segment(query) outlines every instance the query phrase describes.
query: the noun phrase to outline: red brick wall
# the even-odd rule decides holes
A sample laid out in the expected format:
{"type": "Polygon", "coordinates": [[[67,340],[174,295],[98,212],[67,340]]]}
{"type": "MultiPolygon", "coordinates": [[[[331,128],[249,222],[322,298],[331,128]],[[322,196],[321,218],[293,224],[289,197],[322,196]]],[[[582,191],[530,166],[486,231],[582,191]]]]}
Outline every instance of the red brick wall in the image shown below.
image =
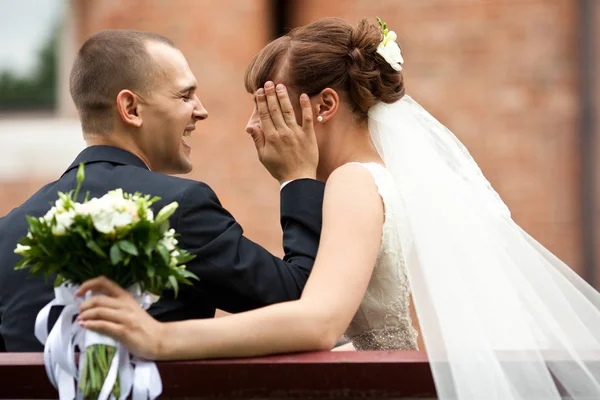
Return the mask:
{"type": "Polygon", "coordinates": [[[24,202],[41,187],[52,180],[34,179],[33,180],[25,179],[20,181],[14,180],[0,182],[0,216],[4,216],[14,208],[24,202]]]}
{"type": "MultiPolygon", "coordinates": [[[[571,0],[382,0],[328,1],[304,0],[293,3],[294,24],[303,24],[324,16],[339,16],[352,20],[381,17],[397,32],[406,59],[405,70],[408,92],[454,132],[468,147],[488,178],[512,210],[515,220],[538,240],[579,272],[581,267],[578,162],[577,35],[576,2],[571,0]]],[[[249,235],[273,251],[280,252],[280,229],[278,223],[278,187],[258,163],[252,142],[243,129],[252,107],[250,97],[243,89],[243,73],[248,62],[270,36],[268,0],[171,0],[73,0],[79,43],[95,31],[108,28],[127,28],[153,31],[165,34],[177,42],[186,56],[199,82],[199,95],[210,115],[207,121],[199,123],[193,139],[195,170],[190,176],[207,182],[216,190],[224,204],[240,221],[249,235]]],[[[0,197],[0,214],[18,204],[32,192],[37,183],[5,186],[10,191],[0,197]]]]}

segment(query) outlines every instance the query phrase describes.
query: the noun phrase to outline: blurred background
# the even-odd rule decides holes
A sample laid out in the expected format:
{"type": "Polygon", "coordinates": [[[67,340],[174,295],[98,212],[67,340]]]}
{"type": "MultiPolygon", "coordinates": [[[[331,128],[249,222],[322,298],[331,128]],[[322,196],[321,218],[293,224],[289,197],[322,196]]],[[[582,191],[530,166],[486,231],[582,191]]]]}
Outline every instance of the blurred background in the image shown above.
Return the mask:
{"type": "Polygon", "coordinates": [[[77,50],[87,37],[100,30],[111,28],[154,31],[172,38],[185,54],[199,82],[199,96],[211,117],[198,124],[192,140],[195,170],[188,177],[206,182],[214,188],[226,208],[240,221],[248,237],[281,255],[278,184],[259,165],[252,141],[243,129],[252,109],[252,99],[243,86],[244,69],[252,58],[268,41],[294,27],[323,17],[336,16],[352,21],[380,16],[398,35],[405,59],[404,73],[408,92],[464,142],[494,187],[511,209],[516,222],[596,287],[600,287],[600,219],[598,215],[600,192],[598,153],[598,117],[600,111],[598,78],[600,31],[593,30],[600,13],[597,0],[162,0],[0,0],[0,216],[7,214],[47,182],[57,179],[84,146],[76,113],[68,92],[68,74],[77,50]]]}

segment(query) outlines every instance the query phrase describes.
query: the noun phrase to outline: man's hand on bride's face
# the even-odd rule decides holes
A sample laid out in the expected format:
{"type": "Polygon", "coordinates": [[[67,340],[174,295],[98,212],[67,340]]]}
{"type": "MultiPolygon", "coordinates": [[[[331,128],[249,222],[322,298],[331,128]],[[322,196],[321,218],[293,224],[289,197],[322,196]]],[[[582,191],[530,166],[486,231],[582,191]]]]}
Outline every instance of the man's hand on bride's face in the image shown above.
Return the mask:
{"type": "Polygon", "coordinates": [[[104,294],[92,297],[81,304],[78,321],[83,327],[112,337],[125,344],[131,353],[140,357],[148,359],[155,359],[160,358],[160,352],[164,335],[164,325],[153,318],[136,302],[131,294],[112,281],[104,277],[99,277],[84,282],[75,296],[83,296],[90,290],[95,293],[104,294]]]}
{"type": "Polygon", "coordinates": [[[302,111],[302,125],[298,124],[287,90],[284,85],[280,84],[275,87],[273,83],[269,81],[256,94],[256,100],[262,131],[258,130],[253,136],[260,161],[271,174],[276,179],[281,183],[295,179],[308,178],[316,178],[316,172],[318,161],[318,149],[314,130],[312,109],[309,97],[304,94],[299,98],[302,111]]]}

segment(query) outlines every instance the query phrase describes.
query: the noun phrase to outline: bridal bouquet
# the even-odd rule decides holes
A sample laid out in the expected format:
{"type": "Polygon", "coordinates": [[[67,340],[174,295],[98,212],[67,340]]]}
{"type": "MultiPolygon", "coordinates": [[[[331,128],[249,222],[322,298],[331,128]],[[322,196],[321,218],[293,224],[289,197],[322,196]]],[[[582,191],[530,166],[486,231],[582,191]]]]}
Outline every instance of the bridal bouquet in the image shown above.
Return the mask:
{"type": "MultiPolygon", "coordinates": [[[[159,296],[164,288],[173,288],[176,295],[180,283],[191,284],[189,279],[197,277],[185,269],[185,263],[195,256],[179,248],[174,230],[170,228],[168,219],[179,205],[175,202],[167,205],[154,216],[151,205],[160,199],[139,193],[128,194],[119,189],[110,191],[101,198],[85,199],[82,203],[76,202],[84,175],[84,166],[80,165],[77,176],[77,189],[68,193],[58,193],[59,199],[42,218],[28,216],[29,232],[18,242],[15,252],[24,257],[14,269],[30,269],[30,276],[55,276],[55,299],[41,311],[36,321],[36,335],[45,345],[45,364],[50,381],[69,397],[75,393],[74,382],[78,382],[78,392],[86,398],[107,398],[112,394],[116,398],[126,398],[131,390],[136,390],[136,373],[129,360],[129,354],[124,347],[110,338],[84,329],[73,321],[78,312],[78,306],[83,299],[75,299],[73,295],[80,284],[89,279],[103,275],[113,280],[133,294],[142,307],[149,308],[153,295],[159,296]],[[45,332],[49,310],[54,305],[65,306],[51,333],[45,332]],[[74,349],[76,345],[80,348],[79,368],[75,365],[74,349]]],[[[158,372],[152,362],[154,378],[158,372]]],[[[134,362],[136,370],[141,362],[134,362]]],[[[144,380],[148,381],[148,371],[144,380]]]]}

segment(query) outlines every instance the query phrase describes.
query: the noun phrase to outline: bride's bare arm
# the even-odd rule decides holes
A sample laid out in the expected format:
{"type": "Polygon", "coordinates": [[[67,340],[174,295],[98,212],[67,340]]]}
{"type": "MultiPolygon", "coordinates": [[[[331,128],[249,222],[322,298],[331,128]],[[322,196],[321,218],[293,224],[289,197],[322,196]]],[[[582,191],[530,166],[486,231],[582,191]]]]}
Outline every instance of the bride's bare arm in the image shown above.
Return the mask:
{"type": "Polygon", "coordinates": [[[328,180],[325,193],[323,216],[323,226],[319,251],[312,273],[299,300],[274,305],[252,311],[215,319],[193,320],[161,324],[137,306],[129,294],[113,283],[103,278],[94,279],[82,285],[80,293],[92,290],[104,292],[108,296],[96,296],[81,306],[80,322],[87,328],[105,333],[126,343],[131,351],[140,356],[153,359],[183,359],[254,356],[277,353],[316,350],[330,350],[348,326],[363,297],[377,257],[381,239],[384,214],[382,201],[370,172],[360,165],[348,164],[337,169],[328,180]]]}

